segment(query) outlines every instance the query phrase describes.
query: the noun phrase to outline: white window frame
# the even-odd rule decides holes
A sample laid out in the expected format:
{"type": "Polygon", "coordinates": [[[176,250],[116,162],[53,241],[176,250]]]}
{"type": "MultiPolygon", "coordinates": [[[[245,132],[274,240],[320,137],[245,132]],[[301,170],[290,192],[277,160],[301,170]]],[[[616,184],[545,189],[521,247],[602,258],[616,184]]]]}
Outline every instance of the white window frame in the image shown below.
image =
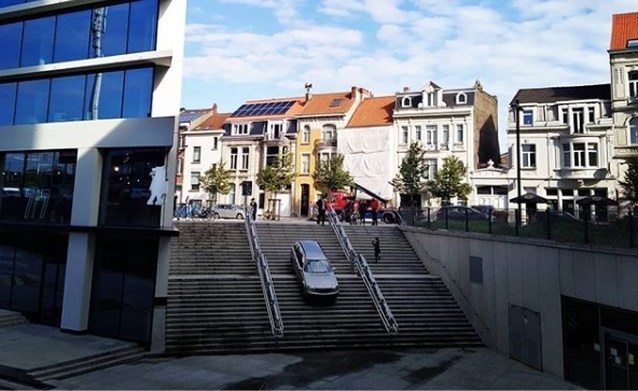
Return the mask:
{"type": "Polygon", "coordinates": [[[235,183],[230,183],[228,197],[228,203],[232,205],[234,205],[236,200],[236,193],[237,187],[235,183]]]}
{"type": "Polygon", "coordinates": [[[449,146],[450,138],[450,126],[449,124],[445,124],[443,125],[442,126],[442,146],[443,144],[446,148],[449,146]]]}
{"type": "Polygon", "coordinates": [[[233,124],[233,135],[248,135],[249,133],[249,124],[247,123],[240,123],[238,124],[233,124]]]}
{"type": "Polygon", "coordinates": [[[585,133],[585,108],[581,107],[571,109],[571,130],[572,134],[581,134],[585,133]]]}
{"type": "Polygon", "coordinates": [[[533,126],[534,122],[534,111],[531,109],[524,109],[523,112],[523,118],[522,125],[527,126],[533,126]]]}
{"type": "Polygon", "coordinates": [[[422,129],[421,125],[415,125],[415,138],[417,141],[421,141],[422,139],[422,129]]]}
{"type": "Polygon", "coordinates": [[[437,149],[438,141],[438,137],[437,126],[435,125],[426,125],[425,131],[426,135],[426,148],[429,149],[437,149]]]}
{"type": "Polygon", "coordinates": [[[464,142],[464,132],[465,134],[464,128],[464,124],[456,124],[455,129],[455,143],[459,144],[463,144],[464,142]]]}
{"type": "Polygon", "coordinates": [[[522,157],[521,168],[525,168],[529,169],[532,168],[536,168],[536,144],[522,144],[521,149],[522,157]]]}
{"type": "Polygon", "coordinates": [[[331,153],[333,152],[321,152],[317,154],[317,161],[321,162],[325,162],[331,159],[333,154],[331,153]]]}
{"type": "Polygon", "coordinates": [[[193,150],[192,164],[199,164],[201,161],[201,146],[195,146],[194,145],[193,150]]]}
{"type": "Polygon", "coordinates": [[[310,136],[311,130],[309,125],[304,125],[303,129],[302,130],[302,138],[301,143],[304,144],[309,144],[310,142],[310,136]]]}
{"type": "Polygon", "coordinates": [[[412,101],[411,97],[407,96],[405,97],[403,97],[401,101],[401,106],[404,108],[411,107],[412,103],[412,101]]]}
{"type": "Polygon", "coordinates": [[[628,96],[630,100],[634,100],[638,99],[638,71],[634,70],[628,72],[627,79],[628,96]]]}
{"type": "Polygon", "coordinates": [[[218,150],[219,148],[219,136],[214,136],[213,139],[213,143],[212,150],[218,150]]]}
{"type": "Polygon", "coordinates": [[[191,171],[190,176],[190,180],[191,184],[190,189],[192,191],[199,191],[200,189],[199,176],[200,178],[201,174],[199,171],[191,171]]]}
{"type": "Polygon", "coordinates": [[[249,169],[250,148],[248,147],[242,147],[241,154],[241,170],[245,171],[249,169]]]}
{"type": "Polygon", "coordinates": [[[238,147],[233,147],[231,148],[230,149],[230,160],[229,158],[230,166],[230,170],[237,170],[238,164],[238,147]]]}
{"type": "Polygon", "coordinates": [[[586,169],[599,168],[600,158],[599,150],[597,142],[571,142],[567,143],[563,143],[561,147],[563,159],[562,166],[566,168],[581,169],[586,169]],[[579,146],[579,150],[575,150],[575,146],[579,146]],[[592,160],[596,160],[594,165],[592,160]]]}
{"type": "Polygon", "coordinates": [[[308,153],[305,153],[301,154],[301,168],[300,173],[303,174],[310,174],[310,154],[308,153]]]}
{"type": "Polygon", "coordinates": [[[322,126],[322,140],[325,142],[334,142],[336,139],[336,126],[332,124],[326,124],[322,126]]]}
{"type": "Polygon", "coordinates": [[[424,163],[428,166],[427,170],[428,172],[428,180],[435,180],[436,176],[436,172],[438,171],[438,163],[436,159],[425,159],[424,163]]]}
{"type": "Polygon", "coordinates": [[[459,104],[466,104],[467,102],[467,96],[465,93],[461,92],[456,95],[456,103],[459,104]]]}
{"type": "Polygon", "coordinates": [[[409,142],[409,127],[407,126],[402,126],[401,128],[402,132],[402,136],[401,143],[403,145],[407,145],[409,142]]]}

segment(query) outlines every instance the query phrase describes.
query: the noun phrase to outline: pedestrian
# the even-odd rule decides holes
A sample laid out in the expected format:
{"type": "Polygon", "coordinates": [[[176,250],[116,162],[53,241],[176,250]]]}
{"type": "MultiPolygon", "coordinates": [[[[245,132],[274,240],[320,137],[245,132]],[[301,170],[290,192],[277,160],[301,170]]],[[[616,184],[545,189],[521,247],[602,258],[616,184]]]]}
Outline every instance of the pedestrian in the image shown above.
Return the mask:
{"type": "Polygon", "coordinates": [[[251,200],[249,205],[249,209],[253,221],[256,221],[257,213],[257,203],[256,203],[254,198],[251,198],[251,200]]]}
{"type": "Polygon", "coordinates": [[[380,247],[380,242],[378,237],[375,237],[375,238],[372,242],[374,249],[375,263],[378,263],[380,259],[380,254],[381,250],[380,247]]]}
{"type": "Polygon", "coordinates": [[[368,204],[366,200],[361,200],[359,203],[359,215],[360,223],[361,225],[365,225],[365,216],[368,208],[368,204]]]}
{"type": "Polygon", "coordinates": [[[326,206],[325,195],[323,195],[317,200],[316,205],[318,211],[317,224],[325,225],[326,206]]]}
{"type": "Polygon", "coordinates": [[[372,214],[372,224],[373,226],[378,225],[378,213],[379,203],[376,199],[372,199],[369,204],[372,214]]]}

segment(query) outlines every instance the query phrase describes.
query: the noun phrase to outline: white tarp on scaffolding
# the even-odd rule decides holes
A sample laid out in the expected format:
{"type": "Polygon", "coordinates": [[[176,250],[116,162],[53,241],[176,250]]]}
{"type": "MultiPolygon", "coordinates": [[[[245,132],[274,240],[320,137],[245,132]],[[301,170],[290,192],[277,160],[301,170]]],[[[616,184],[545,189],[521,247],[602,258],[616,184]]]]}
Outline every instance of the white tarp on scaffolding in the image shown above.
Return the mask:
{"type": "MultiPolygon", "coordinates": [[[[385,199],[392,199],[393,191],[392,187],[389,183],[392,179],[397,168],[395,162],[396,158],[393,152],[392,126],[384,126],[384,127],[354,128],[339,129],[337,133],[337,151],[344,156],[344,167],[353,177],[356,183],[385,199]]],[[[362,198],[370,198],[365,193],[361,192],[357,194],[362,198]]]]}

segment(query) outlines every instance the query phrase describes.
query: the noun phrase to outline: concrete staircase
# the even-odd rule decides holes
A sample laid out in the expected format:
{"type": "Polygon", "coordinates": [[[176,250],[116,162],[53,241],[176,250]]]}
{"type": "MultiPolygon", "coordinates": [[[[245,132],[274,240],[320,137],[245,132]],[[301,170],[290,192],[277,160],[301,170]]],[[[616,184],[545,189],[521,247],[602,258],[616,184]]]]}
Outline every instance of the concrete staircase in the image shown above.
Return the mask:
{"type": "Polygon", "coordinates": [[[5,310],[0,309],[0,327],[7,327],[19,324],[28,323],[28,319],[18,312],[11,311],[5,310]]]}
{"type": "Polygon", "coordinates": [[[393,337],[392,346],[425,347],[482,346],[482,341],[442,280],[438,277],[430,275],[404,235],[396,226],[343,226],[354,249],[364,255],[369,264],[377,282],[399,326],[399,334],[393,337]],[[381,245],[381,260],[375,264],[372,242],[374,237],[379,237],[381,245]]]}
{"type": "Polygon", "coordinates": [[[176,224],[181,236],[173,239],[169,272],[166,330],[166,353],[175,355],[250,351],[272,343],[272,335],[260,282],[252,259],[244,222],[181,222],[176,224]]]}

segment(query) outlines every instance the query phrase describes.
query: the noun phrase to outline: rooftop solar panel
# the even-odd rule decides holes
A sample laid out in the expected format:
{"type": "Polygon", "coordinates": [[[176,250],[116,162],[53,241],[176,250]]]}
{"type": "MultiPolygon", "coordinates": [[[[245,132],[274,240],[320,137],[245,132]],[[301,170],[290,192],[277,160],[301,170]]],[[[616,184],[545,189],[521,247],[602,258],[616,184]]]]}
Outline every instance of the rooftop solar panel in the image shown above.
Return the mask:
{"type": "Polygon", "coordinates": [[[248,104],[244,104],[231,115],[234,117],[254,116],[271,115],[280,115],[285,113],[296,102],[293,100],[289,101],[267,102],[248,104]]]}
{"type": "Polygon", "coordinates": [[[180,114],[179,119],[180,123],[187,122],[189,122],[208,112],[208,110],[187,110],[181,113],[180,114]]]}

